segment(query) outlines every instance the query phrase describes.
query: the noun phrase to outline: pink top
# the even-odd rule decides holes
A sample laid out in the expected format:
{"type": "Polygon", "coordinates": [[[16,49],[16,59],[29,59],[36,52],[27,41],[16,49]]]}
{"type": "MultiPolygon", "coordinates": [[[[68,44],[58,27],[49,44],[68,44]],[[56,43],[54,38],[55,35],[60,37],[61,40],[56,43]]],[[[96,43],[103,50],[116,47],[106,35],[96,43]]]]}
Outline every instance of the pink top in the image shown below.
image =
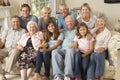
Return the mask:
{"type": "Polygon", "coordinates": [[[19,41],[18,40],[18,45],[22,45],[24,48],[26,46],[27,40],[31,37],[31,39],[33,46],[35,50],[38,50],[38,47],[37,47],[40,43],[40,37],[39,32],[35,33],[34,35],[30,36],[30,34],[28,33],[23,34],[19,41]]]}
{"type": "Polygon", "coordinates": [[[90,40],[89,40],[86,38],[80,38],[79,40],[77,36],[75,36],[74,41],[78,42],[78,48],[81,52],[84,52],[89,50],[90,48],[90,42],[94,41],[94,38],[93,38],[90,40]],[[81,50],[82,50],[83,51],[81,51],[81,50]]]}

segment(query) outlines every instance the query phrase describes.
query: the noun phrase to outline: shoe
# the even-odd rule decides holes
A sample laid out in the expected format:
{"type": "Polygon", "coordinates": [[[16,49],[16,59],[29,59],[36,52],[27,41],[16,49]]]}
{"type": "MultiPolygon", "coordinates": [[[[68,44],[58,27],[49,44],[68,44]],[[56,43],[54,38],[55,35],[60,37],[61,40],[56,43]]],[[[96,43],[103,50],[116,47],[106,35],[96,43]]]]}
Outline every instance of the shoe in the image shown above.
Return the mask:
{"type": "Polygon", "coordinates": [[[4,76],[6,75],[2,75],[2,76],[1,80],[6,80],[8,79],[4,76]]]}
{"type": "Polygon", "coordinates": [[[70,80],[72,79],[68,76],[65,76],[64,80],[70,80]]]}
{"type": "Polygon", "coordinates": [[[42,80],[41,77],[38,73],[35,73],[32,80],[42,80]]]}
{"type": "Polygon", "coordinates": [[[45,76],[44,77],[43,75],[42,80],[50,80],[45,76]]]}
{"type": "Polygon", "coordinates": [[[81,78],[80,77],[76,77],[75,80],[81,80],[81,78]]]}
{"type": "Polygon", "coordinates": [[[63,80],[59,77],[58,77],[53,80],[63,80]]]}

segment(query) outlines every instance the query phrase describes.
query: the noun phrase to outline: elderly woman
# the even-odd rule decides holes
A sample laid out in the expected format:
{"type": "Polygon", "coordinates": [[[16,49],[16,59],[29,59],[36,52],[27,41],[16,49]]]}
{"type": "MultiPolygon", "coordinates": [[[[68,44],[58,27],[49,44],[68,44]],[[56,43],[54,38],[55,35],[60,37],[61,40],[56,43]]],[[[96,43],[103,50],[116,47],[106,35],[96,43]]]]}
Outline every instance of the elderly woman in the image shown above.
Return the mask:
{"type": "Polygon", "coordinates": [[[91,31],[94,27],[94,25],[96,21],[97,17],[91,14],[91,9],[88,3],[84,3],[81,7],[80,9],[81,13],[80,17],[79,15],[77,19],[79,23],[83,23],[82,22],[86,23],[86,25],[87,25],[89,30],[91,31]]]}
{"type": "Polygon", "coordinates": [[[95,24],[98,29],[95,33],[94,35],[95,37],[96,42],[95,43],[94,52],[91,56],[91,61],[90,66],[88,72],[88,77],[87,75],[88,79],[89,80],[89,78],[92,78],[92,80],[95,78],[98,78],[98,80],[103,80],[104,71],[105,67],[105,56],[107,53],[106,52],[108,45],[109,40],[111,36],[111,34],[109,30],[105,27],[106,25],[106,19],[104,15],[102,14],[100,14],[96,22],[96,24],[95,24]]]}
{"type": "Polygon", "coordinates": [[[21,76],[21,80],[28,80],[34,67],[35,63],[35,58],[37,53],[36,52],[38,49],[38,47],[37,47],[40,42],[40,38],[39,40],[40,37],[38,31],[37,33],[38,28],[37,30],[38,27],[36,23],[32,21],[30,21],[29,23],[28,21],[27,27],[28,33],[25,33],[21,38],[18,43],[18,47],[17,45],[18,50],[22,51],[21,52],[20,56],[18,57],[18,61],[20,69],[21,69],[20,72],[21,76]]]}
{"type": "Polygon", "coordinates": [[[41,11],[41,16],[38,21],[38,26],[39,30],[45,30],[47,25],[50,20],[56,22],[56,19],[54,17],[50,17],[51,11],[52,10],[48,7],[43,7],[41,11]]]}

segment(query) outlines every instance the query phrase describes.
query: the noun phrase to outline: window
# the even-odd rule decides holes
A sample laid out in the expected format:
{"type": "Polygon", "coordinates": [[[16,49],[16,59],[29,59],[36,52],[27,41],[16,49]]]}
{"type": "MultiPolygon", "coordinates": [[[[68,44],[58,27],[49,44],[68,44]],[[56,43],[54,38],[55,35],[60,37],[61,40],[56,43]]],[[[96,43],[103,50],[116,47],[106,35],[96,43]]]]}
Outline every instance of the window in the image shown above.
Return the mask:
{"type": "Polygon", "coordinates": [[[52,10],[52,3],[53,5],[52,0],[31,0],[31,4],[32,14],[38,17],[42,16],[41,15],[41,9],[45,6],[49,6],[52,10]]]}

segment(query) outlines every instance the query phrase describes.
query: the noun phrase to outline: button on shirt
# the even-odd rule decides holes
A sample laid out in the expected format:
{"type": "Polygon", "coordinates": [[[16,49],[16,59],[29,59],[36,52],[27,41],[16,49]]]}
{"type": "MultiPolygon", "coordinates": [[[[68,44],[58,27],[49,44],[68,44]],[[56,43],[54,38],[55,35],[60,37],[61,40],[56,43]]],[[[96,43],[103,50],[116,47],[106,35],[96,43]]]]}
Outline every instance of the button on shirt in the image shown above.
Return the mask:
{"type": "Polygon", "coordinates": [[[16,48],[17,44],[17,43],[20,38],[26,31],[25,30],[21,28],[18,30],[13,30],[11,27],[9,30],[3,31],[2,38],[2,40],[5,40],[5,48],[16,48]]]}

